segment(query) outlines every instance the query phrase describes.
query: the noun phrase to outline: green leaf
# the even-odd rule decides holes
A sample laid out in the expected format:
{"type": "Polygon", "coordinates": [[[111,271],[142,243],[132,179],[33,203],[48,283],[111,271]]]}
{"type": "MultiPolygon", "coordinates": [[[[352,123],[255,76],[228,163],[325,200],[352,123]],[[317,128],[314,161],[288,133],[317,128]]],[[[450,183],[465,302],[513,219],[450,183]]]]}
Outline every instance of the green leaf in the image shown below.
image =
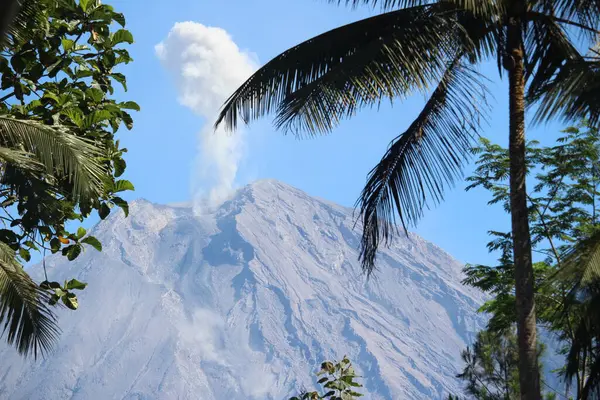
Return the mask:
{"type": "Polygon", "coordinates": [[[83,128],[89,128],[96,124],[106,120],[110,120],[112,118],[113,114],[106,110],[97,110],[86,116],[83,122],[83,128]]]}
{"type": "Polygon", "coordinates": [[[124,172],[126,168],[126,162],[123,158],[119,158],[114,160],[113,161],[115,172],[115,177],[117,177],[121,176],[124,172]]]}
{"type": "Polygon", "coordinates": [[[67,253],[67,259],[70,261],[72,261],[78,257],[81,252],[82,248],[80,244],[74,244],[76,245],[72,245],[67,253]]]}
{"type": "Polygon", "coordinates": [[[60,289],[60,287],[61,287],[59,283],[54,281],[55,282],[43,281],[44,282],[40,283],[40,288],[41,288],[45,290],[56,289],[60,289]]]}
{"type": "Polygon", "coordinates": [[[21,247],[20,249],[19,247],[19,256],[24,260],[27,262],[30,261],[31,257],[30,252],[26,249],[21,247]]]}
{"type": "Polygon", "coordinates": [[[129,215],[129,207],[127,202],[121,198],[119,197],[115,197],[111,200],[114,204],[122,209],[126,217],[129,215]]]}
{"type": "Polygon", "coordinates": [[[318,384],[320,384],[324,383],[328,381],[328,378],[326,377],[324,377],[318,380],[318,384]]]}
{"type": "Polygon", "coordinates": [[[91,4],[95,3],[96,0],[79,0],[79,4],[81,8],[84,12],[87,12],[91,4]]]}
{"type": "Polygon", "coordinates": [[[133,191],[135,190],[134,186],[130,181],[126,180],[117,180],[114,185],[113,192],[116,193],[124,191],[133,191]]]}
{"type": "Polygon", "coordinates": [[[102,101],[105,95],[103,91],[99,89],[95,88],[90,88],[85,91],[86,98],[87,97],[93,100],[94,102],[99,103],[102,101]]]}
{"type": "Polygon", "coordinates": [[[79,290],[84,290],[87,285],[87,283],[81,282],[75,279],[70,279],[72,280],[68,281],[65,287],[66,289],[70,290],[74,289],[79,290]]]}
{"type": "Polygon", "coordinates": [[[126,23],[126,21],[123,13],[113,13],[112,17],[117,23],[123,27],[125,27],[126,23]]]}
{"type": "Polygon", "coordinates": [[[76,238],[79,239],[83,238],[84,237],[86,233],[86,229],[82,227],[79,227],[77,231],[76,238]]]}
{"type": "Polygon", "coordinates": [[[48,302],[48,304],[52,306],[56,305],[60,298],[58,295],[54,294],[52,294],[48,302]]]}
{"type": "Polygon", "coordinates": [[[123,109],[129,109],[137,111],[140,111],[140,107],[136,102],[130,101],[126,101],[128,102],[119,103],[119,107],[123,109]]]}
{"type": "Polygon", "coordinates": [[[127,129],[130,130],[133,128],[133,120],[131,116],[127,112],[123,112],[122,115],[123,122],[124,122],[127,129]]]}
{"type": "Polygon", "coordinates": [[[83,113],[79,108],[75,108],[73,107],[62,111],[61,114],[62,114],[68,117],[77,127],[82,128],[84,124],[84,117],[83,113]]]}
{"type": "Polygon", "coordinates": [[[107,203],[102,203],[98,211],[99,216],[103,221],[110,213],[110,208],[107,203]]]}
{"type": "Polygon", "coordinates": [[[61,244],[58,238],[55,237],[50,240],[50,245],[52,254],[53,254],[59,251],[61,247],[61,244]]]}
{"type": "Polygon", "coordinates": [[[72,310],[76,310],[78,307],[78,303],[77,296],[72,293],[68,293],[63,296],[62,297],[63,302],[68,308],[72,310]]]}
{"type": "Polygon", "coordinates": [[[11,57],[11,62],[10,60],[11,65],[15,71],[16,72],[20,74],[21,73],[22,73],[25,67],[25,62],[21,56],[19,55],[15,55],[11,57]]]}
{"type": "Polygon", "coordinates": [[[128,30],[124,29],[120,29],[114,33],[111,37],[111,44],[113,47],[117,45],[118,44],[125,42],[131,45],[134,41],[133,35],[128,30]]]}
{"type": "Polygon", "coordinates": [[[75,42],[72,40],[65,38],[63,38],[62,41],[62,45],[65,51],[68,52],[72,49],[75,42]]]}
{"type": "Polygon", "coordinates": [[[102,251],[102,245],[100,241],[96,238],[93,236],[88,236],[82,240],[82,243],[88,244],[89,245],[96,249],[98,251],[102,251]]]}
{"type": "Polygon", "coordinates": [[[122,84],[124,90],[127,91],[126,76],[121,73],[113,73],[108,75],[114,79],[114,80],[122,84]]]}

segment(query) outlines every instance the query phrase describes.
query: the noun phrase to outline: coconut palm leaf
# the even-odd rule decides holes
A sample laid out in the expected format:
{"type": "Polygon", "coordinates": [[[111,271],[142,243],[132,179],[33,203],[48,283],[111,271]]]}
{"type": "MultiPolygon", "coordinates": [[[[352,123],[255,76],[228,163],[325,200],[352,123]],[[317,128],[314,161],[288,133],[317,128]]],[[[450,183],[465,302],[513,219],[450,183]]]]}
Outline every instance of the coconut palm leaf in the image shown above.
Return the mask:
{"type": "Polygon", "coordinates": [[[10,165],[22,171],[37,174],[41,173],[45,170],[44,165],[39,162],[34,154],[22,151],[4,147],[0,147],[0,164],[10,165]]]}
{"type": "Polygon", "coordinates": [[[600,61],[593,59],[581,59],[566,62],[554,78],[534,91],[530,91],[528,95],[530,102],[537,102],[538,108],[534,116],[534,122],[539,123],[550,118],[559,117],[566,121],[581,119],[587,119],[593,125],[600,121],[600,61]]]}
{"type": "MultiPolygon", "coordinates": [[[[276,122],[278,126],[297,132],[304,130],[311,134],[328,132],[343,118],[353,114],[358,108],[379,104],[382,99],[408,95],[416,89],[425,90],[431,82],[438,82],[447,62],[452,60],[458,49],[470,47],[475,51],[490,51],[481,49],[484,24],[461,24],[459,16],[451,17],[456,8],[445,4],[408,8],[365,19],[327,32],[290,49],[276,57],[250,77],[226,102],[215,125],[225,122],[227,128],[235,129],[240,116],[245,123],[277,110],[276,122]]],[[[494,46],[488,39],[487,47],[494,46]]]]}
{"type": "Polygon", "coordinates": [[[540,13],[532,12],[529,14],[531,19],[530,29],[527,30],[525,37],[525,46],[527,57],[527,76],[529,79],[529,92],[534,93],[542,87],[556,75],[561,69],[565,61],[574,60],[582,60],[582,56],[573,44],[571,39],[562,25],[550,16],[540,13]]]}
{"type": "Polygon", "coordinates": [[[29,39],[32,31],[28,28],[33,24],[41,24],[46,23],[43,13],[40,12],[44,4],[45,0],[4,0],[0,2],[0,43],[3,45],[29,39]]]}
{"type": "Polygon", "coordinates": [[[26,356],[31,353],[36,357],[49,351],[58,337],[59,331],[55,317],[47,304],[49,295],[37,285],[23,269],[15,259],[15,252],[5,244],[0,241],[0,322],[4,322],[2,335],[6,334],[8,344],[16,347],[18,352],[26,356]]]}
{"type": "Polygon", "coordinates": [[[396,209],[404,229],[417,222],[430,199],[434,204],[442,200],[445,186],[452,185],[462,172],[462,168],[477,135],[481,117],[485,115],[487,90],[478,73],[456,60],[450,65],[422,111],[405,132],[392,142],[387,152],[377,166],[370,172],[367,183],[358,202],[361,212],[363,224],[363,234],[360,253],[362,264],[368,274],[374,270],[377,249],[381,241],[386,242],[393,236],[396,224],[396,209]]]}
{"type": "MultiPolygon", "coordinates": [[[[356,8],[362,5],[374,8],[379,8],[385,11],[428,5],[443,2],[434,0],[328,0],[329,3],[339,4],[344,4],[353,8],[356,8]]],[[[505,2],[501,0],[445,0],[444,3],[462,10],[469,11],[476,15],[489,17],[503,15],[505,7],[505,2]]]]}
{"type": "Polygon", "coordinates": [[[46,173],[67,178],[73,185],[73,195],[77,198],[88,198],[102,192],[103,188],[102,177],[105,173],[104,168],[97,158],[102,155],[102,149],[96,144],[88,140],[83,139],[72,134],[62,127],[52,127],[30,120],[20,120],[0,115],[0,145],[6,148],[19,150],[23,152],[19,161],[24,162],[24,153],[33,154],[45,169],[46,173]]]}
{"type": "Polygon", "coordinates": [[[554,279],[568,283],[568,287],[574,288],[571,290],[579,290],[600,281],[600,231],[592,235],[588,238],[579,242],[575,245],[562,257],[561,268],[556,274],[554,279]]]}
{"type": "Polygon", "coordinates": [[[536,2],[542,5],[547,14],[550,14],[564,20],[571,21],[580,25],[593,28],[597,28],[600,23],[600,0],[545,0],[536,2]]]}

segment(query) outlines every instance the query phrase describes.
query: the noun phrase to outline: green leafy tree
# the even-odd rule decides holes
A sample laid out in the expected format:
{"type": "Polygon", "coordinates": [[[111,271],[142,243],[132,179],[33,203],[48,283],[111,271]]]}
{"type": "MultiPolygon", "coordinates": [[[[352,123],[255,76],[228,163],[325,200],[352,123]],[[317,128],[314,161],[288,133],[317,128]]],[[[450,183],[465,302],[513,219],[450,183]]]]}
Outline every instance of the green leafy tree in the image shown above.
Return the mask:
{"type": "MultiPolygon", "coordinates": [[[[590,248],[598,228],[598,206],[600,163],[600,139],[598,130],[586,122],[579,126],[566,129],[554,146],[541,148],[537,142],[530,142],[527,149],[528,171],[532,179],[533,188],[527,197],[532,222],[530,226],[534,250],[542,260],[533,264],[538,323],[555,333],[564,345],[560,351],[568,358],[564,368],[558,371],[570,382],[575,381],[576,399],[589,399],[591,388],[599,386],[590,375],[597,353],[593,348],[597,340],[591,328],[593,318],[589,304],[594,303],[593,289],[598,282],[593,280],[582,283],[583,271],[590,271],[588,259],[593,252],[590,248]]],[[[511,234],[506,232],[490,231],[493,239],[487,246],[491,251],[500,250],[499,265],[493,267],[480,265],[467,266],[465,283],[479,288],[493,295],[493,299],[483,305],[481,310],[492,315],[487,328],[493,332],[503,332],[516,323],[514,265],[511,252],[511,234]]],[[[468,190],[478,187],[486,188],[493,195],[490,204],[499,204],[509,211],[508,170],[508,150],[482,139],[481,145],[473,150],[478,156],[476,173],[467,179],[470,183],[468,190]]]]}
{"type": "Polygon", "coordinates": [[[480,332],[473,346],[464,350],[461,356],[466,365],[462,373],[456,376],[467,382],[466,392],[477,399],[486,400],[507,400],[519,398],[518,367],[518,356],[516,336],[511,329],[502,334],[486,331],[480,332]]]}
{"type": "Polygon", "coordinates": [[[458,179],[475,137],[480,133],[479,120],[486,115],[486,83],[473,67],[485,60],[497,60],[499,75],[508,78],[509,98],[509,183],[518,327],[522,399],[537,400],[541,398],[536,356],[536,324],[531,241],[526,193],[525,112],[527,105],[537,104],[536,121],[545,121],[553,116],[597,118],[600,104],[598,90],[599,64],[595,53],[582,54],[570,37],[574,31],[587,47],[594,46],[600,18],[600,3],[596,0],[561,1],[515,0],[345,0],[346,5],[380,5],[385,13],[331,30],[287,50],[267,63],[238,88],[227,101],[217,122],[234,130],[240,118],[245,122],[275,112],[275,126],[286,131],[314,134],[328,133],[344,118],[352,116],[360,108],[376,106],[386,99],[403,98],[419,90],[429,97],[423,109],[405,132],[394,139],[381,161],[372,170],[359,201],[363,225],[360,259],[368,274],[374,270],[377,247],[395,233],[397,215],[404,228],[417,223],[425,208],[442,200],[445,188],[458,179]]]}
{"type": "Polygon", "coordinates": [[[69,221],[81,221],[95,211],[104,220],[115,205],[128,214],[128,204],[119,196],[120,192],[134,189],[130,182],[119,178],[125,171],[124,150],[114,136],[122,124],[130,130],[133,122],[128,110],[139,110],[138,104],[130,101],[118,102],[113,97],[116,83],[126,90],[126,78],[119,70],[120,65],[132,61],[124,45],[133,43],[133,35],[126,29],[124,16],[98,0],[37,0],[24,3],[5,39],[0,56],[0,218],[3,225],[0,230],[0,321],[4,323],[7,341],[25,355],[43,353],[50,349],[59,332],[56,319],[50,306],[60,303],[72,309],[78,308],[76,291],[84,289],[87,284],[74,280],[36,284],[22,268],[22,263],[29,261],[32,251],[60,253],[72,261],[88,246],[101,251],[101,243],[80,227],[73,232],[66,226],[69,221]]]}
{"type": "MultiPolygon", "coordinates": [[[[456,376],[466,383],[465,392],[469,398],[480,400],[515,400],[520,398],[520,393],[518,371],[518,350],[516,332],[513,324],[511,328],[501,331],[485,330],[478,333],[477,338],[473,345],[464,350],[461,355],[465,365],[463,371],[456,376]]],[[[544,353],[545,347],[542,343],[538,343],[538,359],[544,353]]],[[[554,399],[557,394],[552,391],[543,395],[546,400],[554,399]]],[[[541,376],[542,366],[540,362],[539,369],[541,376]]]]}
{"type": "Polygon", "coordinates": [[[577,392],[577,399],[600,399],[600,247],[600,229],[587,238],[579,241],[565,254],[559,271],[551,278],[550,283],[561,288],[566,288],[565,300],[563,304],[564,313],[557,315],[555,325],[567,327],[569,335],[562,334],[570,339],[569,344],[563,351],[566,355],[566,362],[562,371],[568,382],[575,380],[577,392]]]}
{"type": "Polygon", "coordinates": [[[356,382],[357,375],[356,375],[352,364],[348,358],[344,357],[340,362],[334,362],[326,361],[321,364],[321,369],[316,375],[321,378],[317,381],[323,388],[322,394],[317,391],[310,392],[306,391],[297,396],[292,397],[288,400],[315,400],[319,399],[342,400],[349,400],[356,399],[363,396],[361,393],[357,392],[362,385],[356,382]]]}

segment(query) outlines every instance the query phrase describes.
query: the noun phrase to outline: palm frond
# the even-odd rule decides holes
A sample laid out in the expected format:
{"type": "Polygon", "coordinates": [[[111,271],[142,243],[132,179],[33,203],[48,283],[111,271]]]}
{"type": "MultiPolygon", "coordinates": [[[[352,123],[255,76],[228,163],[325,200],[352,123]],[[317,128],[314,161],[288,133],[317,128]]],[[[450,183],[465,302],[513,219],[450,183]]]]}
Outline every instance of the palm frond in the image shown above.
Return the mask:
{"type": "Polygon", "coordinates": [[[34,154],[27,152],[4,147],[0,147],[0,164],[9,164],[22,171],[37,174],[42,173],[45,169],[44,165],[39,162],[34,154]]]}
{"type": "Polygon", "coordinates": [[[44,15],[42,11],[45,0],[5,0],[0,3],[0,44],[5,45],[28,40],[32,34],[31,26],[47,23],[44,15]]]}
{"type": "Polygon", "coordinates": [[[364,6],[375,8],[379,8],[382,10],[389,10],[409,8],[413,7],[417,7],[434,3],[438,2],[438,0],[326,0],[330,3],[333,3],[339,5],[344,5],[349,6],[353,8],[364,6]]]}
{"type": "MultiPolygon", "coordinates": [[[[216,127],[224,121],[228,129],[235,129],[240,116],[245,123],[277,110],[276,122],[278,126],[298,131],[307,130],[311,133],[327,133],[341,118],[351,115],[360,107],[378,104],[383,98],[392,98],[408,94],[414,89],[425,89],[432,82],[438,80],[448,62],[452,60],[458,48],[473,46],[473,43],[458,43],[459,40],[473,40],[452,13],[454,9],[446,4],[409,8],[384,14],[346,25],[320,35],[290,49],[276,57],[261,68],[240,87],[226,102],[216,122],[216,127]]],[[[476,26],[478,35],[482,26],[476,26]]]]}
{"type": "Polygon", "coordinates": [[[597,29],[600,23],[600,0],[543,0],[541,5],[544,9],[544,11],[550,15],[555,16],[564,20],[571,21],[579,25],[588,27],[593,29],[597,29]]]}
{"type": "Polygon", "coordinates": [[[600,230],[589,237],[589,238],[582,240],[573,246],[562,258],[560,270],[555,274],[554,279],[564,283],[574,291],[588,286],[596,282],[600,282],[600,230]]]}
{"type": "Polygon", "coordinates": [[[462,169],[476,138],[481,117],[485,114],[487,89],[481,81],[479,74],[456,60],[449,65],[438,86],[434,91],[422,111],[405,132],[392,142],[387,152],[377,166],[370,172],[367,183],[357,203],[360,207],[363,224],[363,232],[360,254],[363,269],[369,274],[373,271],[378,247],[382,241],[388,244],[396,230],[396,211],[405,230],[416,223],[429,203],[437,203],[442,200],[445,187],[454,183],[455,179],[461,175],[462,169]]]}
{"type": "Polygon", "coordinates": [[[594,126],[600,119],[600,61],[595,59],[568,60],[552,79],[537,89],[528,93],[528,99],[530,103],[537,103],[537,109],[534,116],[534,122],[539,123],[555,117],[559,117],[566,121],[586,119],[594,126]]]}
{"type": "Polygon", "coordinates": [[[102,192],[103,188],[102,176],[106,174],[105,167],[98,161],[98,157],[102,155],[100,147],[92,142],[76,136],[61,127],[52,127],[29,120],[19,120],[0,115],[0,146],[33,154],[45,168],[48,174],[66,177],[73,185],[73,196],[88,198],[102,192]]]}
{"type": "Polygon", "coordinates": [[[59,334],[59,329],[54,315],[47,304],[49,295],[35,283],[23,269],[16,260],[14,251],[5,244],[0,242],[0,322],[4,322],[4,328],[1,335],[6,334],[6,339],[9,345],[14,345],[18,352],[26,356],[32,352],[34,357],[45,354],[51,349],[59,334]]]}
{"type": "Polygon", "coordinates": [[[526,31],[525,44],[527,58],[526,62],[527,66],[527,77],[529,81],[529,92],[535,93],[555,76],[561,69],[565,61],[573,61],[584,59],[575,46],[565,30],[555,19],[550,16],[534,12],[530,12],[531,28],[526,31]]]}
{"type": "Polygon", "coordinates": [[[343,4],[355,8],[362,6],[366,6],[374,8],[379,8],[386,11],[388,10],[401,9],[421,6],[444,2],[455,6],[460,9],[472,12],[476,15],[482,16],[499,15],[505,6],[503,1],[493,0],[407,0],[328,0],[329,3],[334,3],[339,5],[343,4]]]}

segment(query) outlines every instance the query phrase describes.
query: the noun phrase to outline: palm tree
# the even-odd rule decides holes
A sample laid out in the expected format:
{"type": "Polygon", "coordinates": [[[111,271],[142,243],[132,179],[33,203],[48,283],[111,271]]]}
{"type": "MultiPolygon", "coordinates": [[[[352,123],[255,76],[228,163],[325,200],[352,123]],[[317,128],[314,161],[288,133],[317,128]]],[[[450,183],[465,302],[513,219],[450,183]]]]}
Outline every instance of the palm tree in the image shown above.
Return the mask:
{"type": "Polygon", "coordinates": [[[513,249],[515,265],[521,398],[531,400],[541,399],[536,347],[536,323],[531,248],[525,186],[525,112],[527,104],[540,104],[536,120],[542,121],[555,116],[597,118],[599,93],[590,89],[590,77],[598,76],[595,63],[579,51],[571,39],[572,34],[589,45],[596,39],[600,17],[600,0],[329,0],[354,5],[380,5],[385,13],[328,31],[287,50],[267,63],[238,88],[226,102],[216,123],[235,130],[240,117],[245,123],[274,111],[276,127],[296,133],[320,134],[330,132],[341,119],[353,115],[359,108],[376,105],[387,98],[405,97],[416,91],[423,91],[430,95],[423,109],[406,131],[393,140],[381,161],[370,173],[359,200],[363,228],[360,255],[363,268],[369,275],[375,267],[376,253],[381,242],[387,243],[395,234],[397,214],[404,229],[418,221],[425,208],[442,200],[445,189],[459,179],[474,138],[479,134],[479,121],[487,112],[485,80],[472,67],[487,59],[496,59],[500,76],[507,74],[510,98],[509,105],[510,183],[513,249]]]}

